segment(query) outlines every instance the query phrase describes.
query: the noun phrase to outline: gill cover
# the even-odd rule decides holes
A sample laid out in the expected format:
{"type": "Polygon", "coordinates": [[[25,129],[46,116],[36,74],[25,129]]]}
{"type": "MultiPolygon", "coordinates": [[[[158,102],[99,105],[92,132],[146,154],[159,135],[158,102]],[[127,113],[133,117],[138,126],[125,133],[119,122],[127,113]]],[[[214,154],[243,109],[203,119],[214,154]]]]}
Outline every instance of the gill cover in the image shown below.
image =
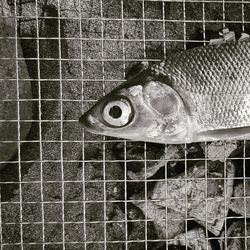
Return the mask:
{"type": "Polygon", "coordinates": [[[143,91],[145,103],[149,108],[151,111],[155,112],[155,114],[163,119],[169,118],[171,116],[175,116],[180,108],[181,104],[181,102],[180,98],[178,94],[174,89],[169,86],[158,81],[149,81],[145,86],[143,91]]]}

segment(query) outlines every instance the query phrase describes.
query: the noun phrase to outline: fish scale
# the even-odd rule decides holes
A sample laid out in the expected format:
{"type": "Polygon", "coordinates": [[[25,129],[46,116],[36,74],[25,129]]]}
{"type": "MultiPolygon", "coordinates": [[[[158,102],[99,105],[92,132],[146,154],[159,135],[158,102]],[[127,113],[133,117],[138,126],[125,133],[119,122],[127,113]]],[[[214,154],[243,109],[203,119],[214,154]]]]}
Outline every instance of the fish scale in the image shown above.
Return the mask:
{"type": "Polygon", "coordinates": [[[178,91],[183,91],[190,96],[190,104],[191,110],[199,124],[205,129],[216,129],[235,128],[239,127],[250,126],[250,63],[250,42],[244,41],[240,42],[218,45],[214,45],[202,47],[175,53],[173,56],[169,56],[164,63],[157,67],[159,74],[167,75],[173,88],[178,91]]]}

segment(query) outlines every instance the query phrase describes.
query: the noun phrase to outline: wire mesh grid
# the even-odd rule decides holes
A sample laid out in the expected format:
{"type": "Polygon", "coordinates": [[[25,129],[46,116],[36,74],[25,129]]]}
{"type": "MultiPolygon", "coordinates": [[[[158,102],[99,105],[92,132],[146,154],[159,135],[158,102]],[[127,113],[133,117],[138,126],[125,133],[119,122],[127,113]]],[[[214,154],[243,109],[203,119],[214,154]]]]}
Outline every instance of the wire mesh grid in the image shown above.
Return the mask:
{"type": "Polygon", "coordinates": [[[73,0],[63,1],[9,1],[1,0],[2,13],[1,22],[6,24],[4,20],[12,20],[0,36],[2,45],[8,44],[15,54],[1,51],[1,63],[5,68],[8,63],[11,73],[2,72],[0,81],[3,88],[6,82],[11,94],[5,96],[1,101],[0,110],[3,106],[9,112],[0,117],[0,129],[5,128],[6,137],[1,131],[0,149],[1,154],[0,233],[1,249],[174,249],[174,245],[182,245],[183,249],[230,249],[238,244],[243,249],[248,249],[249,245],[248,210],[249,186],[247,141],[235,142],[223,142],[211,152],[211,145],[205,142],[195,146],[186,145],[178,146],[178,150],[184,150],[180,157],[170,155],[172,147],[168,145],[154,145],[92,135],[82,130],[78,123],[79,116],[99,98],[123,81],[132,63],[144,61],[156,62],[166,58],[169,52],[207,44],[212,35],[220,28],[229,27],[239,33],[250,31],[250,2],[242,0],[238,1],[145,1],[104,0],[88,1],[73,0]],[[232,181],[243,187],[240,197],[234,192],[234,200],[241,200],[244,208],[242,213],[228,211],[232,181]],[[201,192],[205,197],[192,197],[193,202],[198,201],[198,209],[202,210],[197,217],[191,211],[196,209],[190,205],[190,185],[200,182],[203,188],[201,192]],[[218,217],[211,216],[208,204],[220,203],[218,217]],[[216,220],[223,224],[217,234],[210,226],[211,221],[216,220]],[[237,161],[237,175],[230,175],[228,169],[233,161],[237,161]],[[204,170],[204,176],[196,177],[189,171],[198,167],[204,170]],[[210,193],[213,185],[217,185],[221,192],[219,197],[210,193]],[[213,176],[208,168],[217,168],[213,165],[215,160],[218,168],[223,170],[213,176]],[[170,171],[176,164],[182,168],[177,177],[170,171]],[[228,153],[236,144],[241,153],[232,156],[228,153]],[[180,189],[184,189],[182,196],[174,188],[175,184],[180,189]],[[236,226],[230,229],[235,221],[240,223],[241,229],[236,226]],[[163,194],[155,195],[158,187],[163,194]],[[7,152],[16,149],[11,157],[7,152]],[[179,204],[182,208],[172,209],[179,204]],[[161,167],[155,167],[160,162],[161,167]],[[171,192],[177,196],[177,201],[171,192]]]}

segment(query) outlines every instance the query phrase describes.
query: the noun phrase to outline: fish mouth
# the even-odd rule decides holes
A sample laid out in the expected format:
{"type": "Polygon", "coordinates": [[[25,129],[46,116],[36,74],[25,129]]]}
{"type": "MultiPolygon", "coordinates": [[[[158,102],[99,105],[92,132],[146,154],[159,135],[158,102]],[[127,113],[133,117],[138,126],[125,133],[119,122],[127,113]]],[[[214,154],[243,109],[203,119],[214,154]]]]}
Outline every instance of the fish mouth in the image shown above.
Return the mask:
{"type": "Polygon", "coordinates": [[[82,127],[86,130],[90,132],[92,132],[97,133],[97,129],[100,133],[102,130],[100,126],[97,126],[98,122],[90,113],[91,112],[87,112],[85,113],[80,117],[79,121],[82,127]]]}

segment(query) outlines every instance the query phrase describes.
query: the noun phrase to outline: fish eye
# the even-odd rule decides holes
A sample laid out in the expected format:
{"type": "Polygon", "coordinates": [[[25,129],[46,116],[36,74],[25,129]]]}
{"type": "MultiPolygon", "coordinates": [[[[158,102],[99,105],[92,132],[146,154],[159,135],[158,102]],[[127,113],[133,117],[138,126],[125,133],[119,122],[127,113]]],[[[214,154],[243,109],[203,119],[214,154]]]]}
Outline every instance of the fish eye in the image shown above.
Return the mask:
{"type": "Polygon", "coordinates": [[[127,100],[123,99],[119,100],[117,100],[107,103],[103,110],[103,117],[104,119],[109,125],[117,127],[121,127],[126,125],[129,121],[131,117],[132,111],[131,105],[130,104],[127,100]]]}

